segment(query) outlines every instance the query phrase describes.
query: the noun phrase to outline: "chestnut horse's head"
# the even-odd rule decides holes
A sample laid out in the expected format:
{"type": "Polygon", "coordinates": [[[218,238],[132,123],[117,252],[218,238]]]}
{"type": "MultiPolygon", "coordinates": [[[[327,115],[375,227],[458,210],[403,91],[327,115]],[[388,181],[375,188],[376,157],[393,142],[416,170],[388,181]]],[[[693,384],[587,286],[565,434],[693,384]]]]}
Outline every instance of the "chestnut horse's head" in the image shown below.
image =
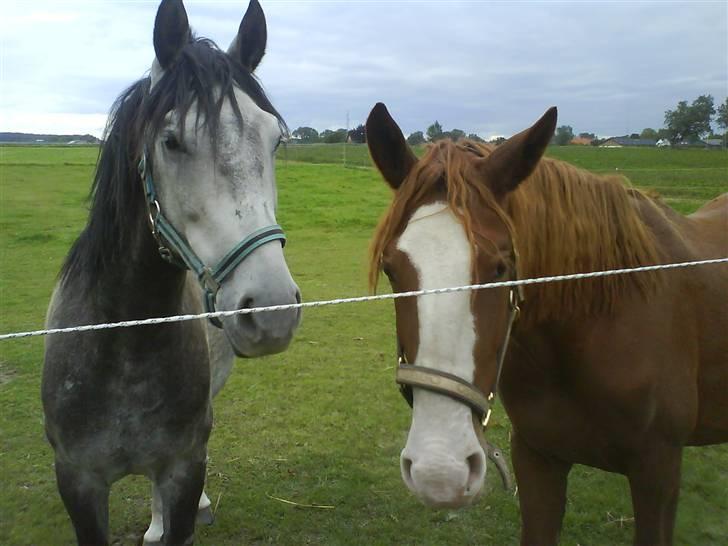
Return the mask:
{"type": "MultiPolygon", "coordinates": [[[[392,204],[379,225],[372,246],[371,285],[375,287],[380,270],[386,274],[395,292],[458,286],[516,278],[516,251],[512,226],[502,207],[504,198],[533,172],[552,136],[556,122],[556,108],[551,108],[536,124],[496,148],[472,142],[440,141],[431,146],[420,160],[413,153],[384,105],[380,103],[373,108],[366,123],[367,140],[373,161],[394,193],[392,204]]],[[[410,364],[411,380],[406,380],[412,396],[413,416],[407,443],[401,455],[401,469],[404,482],[424,503],[434,506],[458,507],[471,503],[482,490],[486,468],[481,419],[487,408],[488,395],[495,392],[499,357],[507,338],[510,312],[508,287],[395,300],[397,334],[401,356],[410,364]]]]}

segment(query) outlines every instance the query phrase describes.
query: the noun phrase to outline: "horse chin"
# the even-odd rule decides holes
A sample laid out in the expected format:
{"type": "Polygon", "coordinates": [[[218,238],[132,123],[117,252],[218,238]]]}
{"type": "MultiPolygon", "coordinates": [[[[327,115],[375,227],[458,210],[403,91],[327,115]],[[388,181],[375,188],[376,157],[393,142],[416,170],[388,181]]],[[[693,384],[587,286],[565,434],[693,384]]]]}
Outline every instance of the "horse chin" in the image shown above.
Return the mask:
{"type": "Polygon", "coordinates": [[[278,332],[274,335],[266,334],[259,331],[250,332],[236,324],[231,324],[225,320],[223,322],[223,330],[236,356],[242,358],[254,358],[279,353],[285,351],[291,343],[295,329],[295,327],[283,332],[278,332]]]}
{"type": "Polygon", "coordinates": [[[479,499],[481,495],[481,491],[474,495],[462,495],[455,498],[447,499],[434,499],[416,494],[417,498],[426,506],[433,509],[459,509],[468,507],[476,503],[479,499]]]}
{"type": "Polygon", "coordinates": [[[280,353],[285,351],[288,347],[290,343],[290,340],[284,343],[260,345],[262,344],[253,344],[245,342],[234,341],[229,335],[227,336],[230,343],[236,356],[240,358],[253,358],[280,353]]]}

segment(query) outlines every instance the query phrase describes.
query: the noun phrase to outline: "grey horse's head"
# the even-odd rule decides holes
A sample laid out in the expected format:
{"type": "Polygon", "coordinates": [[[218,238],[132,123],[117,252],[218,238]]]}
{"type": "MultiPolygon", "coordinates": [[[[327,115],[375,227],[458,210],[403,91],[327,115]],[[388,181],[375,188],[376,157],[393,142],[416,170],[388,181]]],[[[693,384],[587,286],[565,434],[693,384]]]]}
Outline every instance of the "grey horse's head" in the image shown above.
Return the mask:
{"type": "MultiPolygon", "coordinates": [[[[218,263],[242,241],[264,228],[276,224],[277,195],[274,162],[275,151],[285,136],[285,124],[268,100],[253,74],[264,54],[266,43],[266,24],[263,12],[257,0],[251,0],[236,36],[226,53],[219,50],[210,41],[193,38],[182,1],[166,0],[160,5],[155,21],[154,38],[155,58],[152,65],[146,136],[144,140],[147,165],[151,170],[160,205],[165,217],[204,264],[211,266],[218,263]]],[[[300,293],[287,267],[280,240],[273,240],[256,248],[223,279],[216,294],[216,310],[228,310],[300,302],[300,293]]],[[[300,320],[300,310],[229,316],[221,319],[222,327],[238,355],[250,357],[282,351],[287,347],[300,320]]]]}

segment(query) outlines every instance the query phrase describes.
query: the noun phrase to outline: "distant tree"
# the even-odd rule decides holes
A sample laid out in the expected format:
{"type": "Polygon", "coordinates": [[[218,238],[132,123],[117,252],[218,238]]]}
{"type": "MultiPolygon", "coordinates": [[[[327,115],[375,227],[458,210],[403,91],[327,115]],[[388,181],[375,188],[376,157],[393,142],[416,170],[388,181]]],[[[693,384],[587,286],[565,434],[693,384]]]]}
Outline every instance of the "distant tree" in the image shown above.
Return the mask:
{"type": "Polygon", "coordinates": [[[439,139],[443,138],[443,131],[442,127],[437,120],[427,128],[426,133],[428,140],[433,141],[439,140],[439,139]]]}
{"type": "Polygon", "coordinates": [[[327,130],[323,131],[320,135],[320,139],[325,143],[331,144],[334,143],[342,143],[346,141],[347,137],[347,130],[342,128],[335,131],[331,130],[327,130]]]}
{"type": "Polygon", "coordinates": [[[500,136],[496,137],[494,137],[488,142],[492,144],[499,145],[505,142],[507,138],[500,136]]]}
{"type": "Polygon", "coordinates": [[[422,131],[417,131],[407,136],[407,143],[412,146],[420,145],[426,142],[424,135],[422,131]]]}
{"type": "Polygon", "coordinates": [[[640,139],[640,134],[634,133],[633,133],[629,135],[629,139],[634,140],[640,139]]]}
{"type": "Polygon", "coordinates": [[[453,130],[447,132],[447,137],[451,139],[452,141],[456,141],[466,137],[466,133],[463,131],[459,129],[451,129],[453,130]]]}
{"type": "Polygon", "coordinates": [[[700,140],[701,136],[710,132],[710,122],[715,111],[713,99],[712,95],[701,95],[689,105],[686,101],[680,101],[675,110],[669,110],[665,112],[665,124],[670,136],[669,140],[674,144],[681,141],[694,142],[700,140]]]}
{"type": "Polygon", "coordinates": [[[319,134],[317,130],[313,128],[309,127],[299,127],[293,131],[292,136],[301,140],[301,143],[313,143],[318,142],[319,138],[319,134]]]}
{"type": "Polygon", "coordinates": [[[360,125],[348,132],[348,137],[352,143],[366,143],[366,133],[364,125],[360,125]]]}
{"type": "Polygon", "coordinates": [[[651,128],[646,128],[640,133],[639,138],[643,139],[654,140],[658,140],[658,132],[651,128]]]}
{"type": "Polygon", "coordinates": [[[716,112],[715,122],[718,126],[718,127],[728,131],[728,96],[724,102],[717,107],[716,112]]]}
{"type": "Polygon", "coordinates": [[[579,139],[580,138],[593,140],[596,139],[596,135],[594,133],[582,132],[578,134],[579,139]]]}
{"type": "Polygon", "coordinates": [[[573,130],[571,126],[564,125],[557,128],[556,131],[553,142],[557,145],[561,146],[569,144],[574,137],[573,130]]]}
{"type": "Polygon", "coordinates": [[[467,135],[467,138],[473,141],[483,143],[486,141],[478,135],[479,134],[471,133],[467,135]]]}
{"type": "Polygon", "coordinates": [[[662,128],[657,131],[657,137],[655,137],[659,140],[664,139],[669,140],[670,138],[670,133],[667,129],[663,128],[662,128]]]}

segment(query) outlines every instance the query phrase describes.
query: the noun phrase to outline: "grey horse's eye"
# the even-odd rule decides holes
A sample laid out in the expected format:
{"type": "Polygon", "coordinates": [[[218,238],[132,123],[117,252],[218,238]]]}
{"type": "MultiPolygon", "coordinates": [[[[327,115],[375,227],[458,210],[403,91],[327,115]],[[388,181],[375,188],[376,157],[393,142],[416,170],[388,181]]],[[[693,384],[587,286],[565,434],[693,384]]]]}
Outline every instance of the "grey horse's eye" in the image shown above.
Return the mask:
{"type": "Polygon", "coordinates": [[[177,136],[170,132],[165,134],[163,138],[163,143],[166,149],[170,151],[179,151],[183,148],[177,136]]]}

